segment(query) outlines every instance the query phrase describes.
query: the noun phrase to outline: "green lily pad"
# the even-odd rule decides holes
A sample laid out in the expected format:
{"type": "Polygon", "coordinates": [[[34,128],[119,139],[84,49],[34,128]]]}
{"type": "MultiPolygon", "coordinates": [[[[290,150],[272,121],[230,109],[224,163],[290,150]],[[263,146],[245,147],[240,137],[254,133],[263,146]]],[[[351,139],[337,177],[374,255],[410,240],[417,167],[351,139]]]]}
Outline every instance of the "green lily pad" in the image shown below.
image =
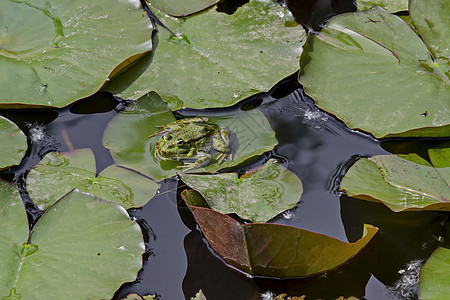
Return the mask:
{"type": "Polygon", "coordinates": [[[275,83],[298,70],[298,61],[305,38],[305,33],[301,26],[291,26],[293,18],[288,11],[273,1],[252,0],[247,4],[241,7],[232,15],[218,12],[213,8],[185,19],[177,19],[154,12],[172,31],[180,34],[178,39],[162,28],[158,33],[158,39],[155,54],[148,69],[142,72],[142,66],[132,67],[103,88],[126,99],[137,99],[145,93],[154,90],[168,103],[171,109],[177,109],[183,107],[200,108],[229,106],[253,94],[269,90],[275,83]],[[136,71],[141,75],[138,79],[135,75],[136,71]]]}
{"type": "Polygon", "coordinates": [[[306,92],[314,98],[318,106],[342,119],[348,127],[365,130],[380,138],[390,136],[447,137],[450,129],[450,103],[447,98],[450,93],[449,66],[449,56],[443,49],[447,48],[449,21],[448,17],[436,18],[437,15],[450,16],[450,6],[448,1],[418,1],[410,2],[410,14],[414,24],[426,23],[428,19],[433,19],[431,27],[417,26],[420,37],[400,18],[376,6],[365,11],[340,15],[330,20],[318,35],[309,35],[301,57],[299,81],[303,84],[306,92]],[[417,3],[421,3],[428,8],[417,13],[417,3]]]}
{"type": "Polygon", "coordinates": [[[408,0],[356,0],[357,6],[358,11],[360,11],[368,9],[375,5],[381,7],[387,11],[390,12],[395,12],[408,10],[408,0]]]}
{"type": "Polygon", "coordinates": [[[218,0],[192,0],[188,1],[170,0],[146,0],[151,3],[151,5],[168,14],[169,15],[179,17],[186,16],[195,13],[213,5],[220,1],[218,0]]]}
{"type": "Polygon", "coordinates": [[[21,130],[13,123],[4,117],[0,116],[0,169],[16,164],[19,164],[25,153],[27,149],[27,141],[25,136],[21,130]]]}
{"type": "Polygon", "coordinates": [[[364,158],[357,161],[348,171],[341,183],[340,189],[345,192],[350,196],[368,200],[381,201],[394,211],[409,210],[439,210],[450,211],[450,189],[449,185],[450,181],[450,152],[448,146],[444,148],[432,149],[429,151],[432,164],[415,154],[401,155],[384,155],[374,156],[368,159],[364,158]]]}
{"type": "MultiPolygon", "coordinates": [[[[0,270],[1,283],[0,287],[0,295],[5,299],[64,299],[68,296],[77,299],[110,299],[122,283],[135,280],[137,273],[141,267],[144,249],[142,233],[138,225],[130,219],[125,210],[119,206],[84,193],[73,191],[58,201],[41,217],[28,236],[26,232],[28,228],[26,214],[19,196],[2,195],[2,208],[0,212],[0,218],[4,231],[1,236],[0,257],[3,266],[0,270]]],[[[1,190],[2,193],[10,188],[3,186],[1,190]]]]}
{"type": "Polygon", "coordinates": [[[155,195],[156,191],[159,187],[159,184],[135,172],[113,165],[109,166],[96,177],[95,157],[90,149],[83,149],[65,153],[49,152],[42,161],[31,170],[27,177],[27,190],[34,202],[40,209],[45,210],[60,198],[75,188],[81,191],[95,195],[103,199],[107,199],[116,203],[127,209],[133,207],[140,207],[144,205],[155,195]]]}
{"type": "Polygon", "coordinates": [[[433,254],[422,267],[419,276],[419,284],[418,288],[419,294],[419,298],[425,300],[436,300],[447,299],[450,294],[450,279],[449,275],[450,265],[450,248],[440,247],[433,254]]]}
{"type": "MultiPolygon", "coordinates": [[[[104,133],[103,142],[106,148],[110,149],[113,157],[117,164],[137,171],[158,181],[165,178],[171,177],[181,170],[184,162],[173,160],[163,160],[155,155],[155,146],[160,136],[147,137],[157,130],[157,126],[165,125],[175,120],[173,115],[159,96],[155,93],[151,93],[136,101],[112,120],[104,133]]],[[[220,166],[215,162],[203,168],[195,169],[195,172],[215,172],[220,169],[235,166],[250,158],[271,150],[277,143],[274,132],[265,116],[260,111],[256,110],[235,112],[225,115],[210,117],[209,123],[228,127],[232,135],[231,142],[233,150],[233,159],[224,161],[220,166]]]]}
{"type": "Polygon", "coordinates": [[[227,263],[250,275],[284,278],[289,277],[299,277],[308,276],[332,269],[346,262],[363,249],[376,233],[378,229],[369,225],[365,226],[363,237],[354,243],[343,242],[328,236],[289,226],[274,224],[254,223],[242,224],[230,217],[211,209],[191,205],[189,194],[185,194],[185,199],[197,222],[210,245],[219,256],[227,263]]]}
{"type": "Polygon", "coordinates": [[[12,276],[21,262],[21,258],[18,253],[22,246],[22,244],[26,242],[28,237],[28,220],[17,187],[0,179],[0,228],[2,228],[2,233],[0,236],[0,262],[2,266],[0,269],[0,296],[7,296],[14,283],[14,276],[12,276]]]}
{"type": "Polygon", "coordinates": [[[224,214],[235,213],[244,219],[250,220],[253,222],[266,222],[282,212],[289,209],[293,208],[299,200],[303,191],[302,183],[296,175],[284,167],[275,159],[271,159],[260,168],[256,170],[252,170],[239,178],[237,173],[225,173],[213,175],[206,175],[184,174],[179,175],[183,182],[193,189],[199,192],[205,199],[209,207],[224,214]]]}
{"type": "Polygon", "coordinates": [[[0,103],[27,104],[51,106],[64,106],[76,100],[90,95],[99,90],[115,67],[130,56],[151,50],[151,33],[153,28],[150,20],[140,6],[139,1],[103,0],[96,1],[76,0],[38,0],[30,2],[19,0],[2,0],[0,6],[0,19],[2,23],[0,31],[0,103]]]}

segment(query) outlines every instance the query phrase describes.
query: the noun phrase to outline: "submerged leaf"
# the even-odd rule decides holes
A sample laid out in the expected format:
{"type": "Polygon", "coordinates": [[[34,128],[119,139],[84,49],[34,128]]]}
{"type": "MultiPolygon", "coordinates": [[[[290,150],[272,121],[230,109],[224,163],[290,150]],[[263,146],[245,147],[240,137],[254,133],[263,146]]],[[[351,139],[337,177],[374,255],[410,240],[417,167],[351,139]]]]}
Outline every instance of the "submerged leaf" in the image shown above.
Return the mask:
{"type": "Polygon", "coordinates": [[[429,151],[432,164],[415,154],[403,155],[384,155],[374,156],[368,159],[364,158],[356,162],[349,170],[343,179],[341,183],[340,189],[344,191],[350,196],[370,200],[381,201],[394,211],[423,209],[426,210],[450,210],[450,154],[448,143],[429,151]]]}
{"type": "Polygon", "coordinates": [[[185,19],[175,19],[156,12],[157,17],[179,36],[171,36],[168,31],[161,29],[157,36],[157,47],[150,66],[145,71],[139,66],[126,72],[108,84],[105,89],[127,99],[136,99],[146,92],[154,90],[174,109],[183,107],[200,108],[229,106],[255,93],[267,91],[277,82],[298,70],[298,60],[306,34],[301,26],[288,27],[286,22],[292,19],[288,11],[273,1],[252,0],[247,4],[241,7],[232,15],[218,12],[213,8],[185,19]],[[135,72],[142,75],[136,79],[135,72]]]}
{"type": "Polygon", "coordinates": [[[87,192],[103,199],[107,199],[116,203],[127,209],[133,207],[141,207],[153,197],[159,187],[159,184],[135,172],[112,165],[108,167],[97,176],[94,156],[90,149],[83,149],[65,153],[58,153],[52,152],[47,154],[42,161],[31,170],[27,177],[27,190],[34,202],[40,209],[45,210],[60,198],[75,188],[83,192],[87,192]]]}
{"type": "MultiPolygon", "coordinates": [[[[173,160],[164,160],[155,155],[155,146],[161,136],[157,135],[150,137],[158,128],[176,120],[173,115],[162,100],[156,93],[152,92],[141,98],[131,105],[124,111],[119,113],[110,123],[104,134],[103,140],[104,146],[111,150],[112,155],[117,164],[135,170],[152,178],[158,180],[174,176],[183,165],[183,161],[177,161],[175,156],[173,160]]],[[[271,150],[277,143],[274,132],[265,116],[258,109],[228,113],[227,114],[211,117],[209,123],[228,128],[231,134],[230,140],[233,155],[232,160],[226,159],[219,165],[215,162],[203,168],[195,169],[196,172],[214,172],[220,169],[235,166],[250,158],[271,150]]]]}
{"type": "Polygon", "coordinates": [[[358,128],[369,132],[379,138],[393,135],[414,136],[447,137],[450,127],[450,103],[447,98],[450,93],[449,62],[447,41],[449,37],[450,22],[448,17],[435,17],[450,15],[450,1],[427,1],[419,0],[411,2],[410,11],[413,24],[426,23],[431,18],[430,27],[418,26],[420,37],[400,18],[377,7],[362,12],[342,14],[331,19],[318,35],[310,35],[305,45],[300,62],[300,70],[299,80],[304,86],[306,92],[314,98],[318,106],[340,118],[351,128],[358,128]],[[422,11],[413,3],[423,3],[427,8],[422,11]]]}
{"type": "Polygon", "coordinates": [[[141,266],[144,249],[142,233],[139,227],[129,216],[123,208],[114,204],[74,190],[54,204],[39,220],[30,233],[29,240],[23,230],[27,228],[26,215],[20,199],[12,200],[4,199],[4,206],[8,208],[0,210],[2,223],[8,228],[21,227],[20,231],[8,230],[8,235],[13,233],[13,245],[0,249],[2,267],[7,263],[8,268],[0,268],[0,277],[2,281],[0,288],[0,296],[19,295],[24,299],[64,299],[68,296],[77,299],[95,299],[110,298],[123,282],[134,281],[141,266]],[[11,213],[16,207],[22,209],[22,214],[11,213]]]}
{"type": "Polygon", "coordinates": [[[208,208],[198,207],[190,205],[190,199],[186,198],[187,203],[203,233],[214,251],[229,264],[253,276],[277,277],[281,278],[290,277],[304,277],[330,270],[346,262],[358,253],[372,238],[378,229],[369,225],[365,226],[364,236],[355,243],[346,243],[324,235],[293,227],[283,225],[258,223],[242,224],[230,217],[208,208]]]}
{"type": "Polygon", "coordinates": [[[211,175],[179,174],[180,178],[190,187],[200,192],[208,204],[211,208],[224,214],[235,213],[244,219],[250,220],[253,222],[265,222],[286,210],[293,208],[299,200],[303,191],[302,184],[298,177],[275,160],[271,159],[259,169],[239,178],[237,173],[226,173],[211,175]]]}
{"type": "Polygon", "coordinates": [[[70,0],[37,0],[30,2],[19,0],[1,0],[0,5],[0,70],[0,103],[18,103],[51,106],[63,106],[76,100],[90,95],[99,90],[115,67],[130,56],[151,50],[151,33],[153,28],[151,22],[140,6],[139,1],[127,0],[100,0],[96,1],[70,0]]]}
{"type": "Polygon", "coordinates": [[[27,141],[25,136],[21,130],[13,123],[4,117],[0,116],[0,169],[16,164],[19,164],[27,149],[27,141]]]}

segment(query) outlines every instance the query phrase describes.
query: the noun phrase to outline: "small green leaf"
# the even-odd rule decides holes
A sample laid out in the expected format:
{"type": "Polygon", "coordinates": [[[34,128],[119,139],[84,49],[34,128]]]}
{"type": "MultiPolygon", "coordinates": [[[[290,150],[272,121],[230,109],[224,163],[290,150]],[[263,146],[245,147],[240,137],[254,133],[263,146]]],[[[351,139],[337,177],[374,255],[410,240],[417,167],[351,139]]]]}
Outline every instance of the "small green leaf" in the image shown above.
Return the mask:
{"type": "Polygon", "coordinates": [[[363,237],[355,243],[346,243],[324,235],[285,225],[256,223],[242,224],[230,217],[208,208],[189,206],[189,199],[185,199],[203,233],[214,251],[227,263],[250,275],[282,278],[291,277],[301,277],[308,276],[333,269],[349,260],[365,247],[376,233],[378,229],[369,225],[365,226],[363,237]]]}
{"type": "MultiPolygon", "coordinates": [[[[131,105],[112,120],[104,133],[103,142],[106,148],[110,149],[113,157],[117,164],[137,171],[158,181],[175,175],[183,165],[183,161],[169,160],[163,160],[155,155],[155,146],[160,136],[158,135],[148,138],[151,134],[157,131],[157,126],[163,126],[175,120],[173,115],[162,100],[156,93],[152,92],[141,98],[131,105]]],[[[274,132],[265,116],[258,109],[247,111],[242,111],[211,117],[209,123],[222,127],[228,127],[232,135],[231,140],[233,148],[233,159],[224,161],[220,166],[215,162],[203,168],[195,169],[195,172],[214,172],[222,168],[233,167],[250,158],[271,150],[277,143],[274,132]]]]}
{"type": "Polygon", "coordinates": [[[235,213],[244,219],[250,220],[253,222],[265,222],[286,210],[293,208],[299,200],[303,191],[302,183],[298,177],[275,160],[271,159],[259,169],[252,172],[239,178],[236,173],[224,173],[212,175],[179,174],[182,181],[195,190],[201,193],[210,207],[211,208],[224,214],[235,213]]]}
{"type": "Polygon", "coordinates": [[[384,155],[374,156],[368,159],[364,158],[356,162],[349,170],[343,179],[341,183],[340,189],[344,191],[350,196],[368,200],[381,201],[394,211],[423,209],[428,210],[450,210],[450,167],[448,163],[450,160],[449,142],[429,151],[432,164],[415,154],[403,155],[384,155]]]}
{"type": "MultiPolygon", "coordinates": [[[[0,251],[0,260],[3,267],[0,270],[0,297],[10,299],[63,299],[70,297],[76,299],[110,299],[123,282],[134,281],[141,266],[144,249],[142,233],[139,227],[120,206],[77,191],[72,191],[54,204],[38,221],[27,238],[27,218],[20,197],[3,196],[0,212],[1,227],[4,231],[1,236],[0,251]]],[[[3,184],[0,192],[2,193],[13,187],[3,184]]],[[[17,195],[17,192],[9,191],[11,195],[17,195]]]]}
{"type": "Polygon", "coordinates": [[[436,300],[447,299],[450,294],[450,279],[449,275],[450,265],[450,248],[439,247],[422,267],[419,276],[419,284],[418,288],[419,292],[419,298],[423,300],[436,300]]]}
{"type": "Polygon", "coordinates": [[[43,210],[45,210],[60,198],[75,188],[81,191],[95,195],[101,198],[110,200],[126,208],[140,207],[146,204],[155,194],[159,184],[135,172],[112,165],[108,167],[97,176],[94,156],[90,149],[83,149],[65,153],[58,153],[52,152],[47,154],[41,162],[32,169],[27,177],[27,190],[36,205],[43,210]]]}
{"type": "Polygon", "coordinates": [[[13,123],[4,117],[0,116],[0,169],[16,164],[19,164],[27,149],[27,141],[25,136],[21,130],[13,123]]]}
{"type": "Polygon", "coordinates": [[[151,33],[153,29],[151,22],[137,0],[100,0],[96,1],[74,0],[37,0],[33,1],[15,0],[1,0],[0,5],[0,70],[0,103],[54,106],[64,106],[78,99],[86,97],[99,90],[115,67],[130,56],[151,51],[151,33]]]}
{"type": "Polygon", "coordinates": [[[232,15],[218,12],[213,8],[187,18],[177,19],[155,12],[158,18],[179,35],[179,40],[163,29],[158,31],[157,46],[153,58],[148,57],[149,67],[145,70],[140,66],[136,66],[110,82],[103,88],[126,99],[137,99],[145,93],[154,90],[168,103],[171,109],[177,109],[183,107],[200,108],[229,106],[255,93],[267,91],[280,80],[298,70],[298,62],[306,32],[300,26],[290,27],[285,23],[293,19],[288,10],[280,6],[274,1],[253,0],[241,7],[232,15]],[[136,79],[136,73],[141,75],[136,79]]]}
{"type": "Polygon", "coordinates": [[[411,1],[410,8],[411,19],[417,27],[419,35],[398,17],[378,7],[360,12],[339,15],[330,20],[318,35],[309,35],[301,57],[299,81],[303,84],[306,92],[314,98],[318,106],[342,119],[348,127],[368,131],[378,138],[393,136],[424,137],[448,137],[450,126],[450,104],[448,97],[450,89],[448,47],[446,42],[449,36],[450,20],[450,1],[428,1],[411,1]]]}
{"type": "Polygon", "coordinates": [[[146,0],[151,3],[151,5],[168,14],[172,16],[180,17],[189,15],[202,10],[219,2],[219,0],[192,0],[188,1],[170,0],[146,0]]]}

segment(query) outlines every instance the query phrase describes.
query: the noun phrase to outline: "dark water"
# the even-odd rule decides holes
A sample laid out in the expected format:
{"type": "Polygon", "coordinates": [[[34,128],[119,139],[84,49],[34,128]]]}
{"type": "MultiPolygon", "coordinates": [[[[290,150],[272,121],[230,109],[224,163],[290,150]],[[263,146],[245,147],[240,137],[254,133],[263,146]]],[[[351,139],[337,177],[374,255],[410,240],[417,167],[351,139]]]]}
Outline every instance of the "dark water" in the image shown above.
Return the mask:
{"type": "MultiPolygon", "coordinates": [[[[354,242],[361,237],[364,223],[379,227],[380,231],[365,249],[345,265],[329,272],[308,278],[279,280],[266,278],[250,278],[226,265],[210,251],[188,210],[178,196],[183,184],[175,178],[164,180],[158,194],[143,207],[129,211],[131,215],[137,217],[144,233],[147,247],[143,267],[136,282],[124,284],[114,297],[120,299],[129,293],[156,294],[165,300],[189,299],[201,288],[209,300],[236,300],[261,299],[261,294],[270,291],[276,294],[307,295],[307,299],[334,299],[340,296],[355,296],[361,299],[415,299],[414,283],[409,285],[420,265],[441,243],[445,232],[444,223],[449,215],[444,213],[422,212],[394,213],[381,204],[353,199],[337,192],[340,180],[350,166],[360,157],[380,154],[401,152],[404,145],[418,150],[426,148],[430,141],[377,141],[369,135],[349,130],[335,118],[319,110],[305,94],[293,75],[276,85],[270,92],[254,96],[230,108],[196,111],[187,109],[174,112],[178,118],[201,115],[214,115],[242,110],[259,109],[267,116],[279,142],[276,148],[241,169],[261,164],[272,157],[281,161],[302,180],[304,189],[301,200],[289,215],[280,215],[270,222],[289,225],[328,235],[344,241],[354,242]]],[[[102,134],[108,123],[127,103],[109,93],[99,92],[93,96],[61,109],[0,111],[5,116],[16,122],[30,138],[36,128],[44,132],[43,139],[34,142],[30,139],[27,155],[19,166],[0,172],[0,178],[19,183],[31,224],[42,214],[32,203],[23,189],[27,173],[48,151],[68,151],[81,148],[91,148],[95,154],[98,172],[113,162],[109,151],[101,145],[102,134]]],[[[318,24],[337,12],[354,9],[347,1],[342,1],[343,9],[337,1],[323,1],[322,6],[316,3],[303,23],[318,24]]]]}

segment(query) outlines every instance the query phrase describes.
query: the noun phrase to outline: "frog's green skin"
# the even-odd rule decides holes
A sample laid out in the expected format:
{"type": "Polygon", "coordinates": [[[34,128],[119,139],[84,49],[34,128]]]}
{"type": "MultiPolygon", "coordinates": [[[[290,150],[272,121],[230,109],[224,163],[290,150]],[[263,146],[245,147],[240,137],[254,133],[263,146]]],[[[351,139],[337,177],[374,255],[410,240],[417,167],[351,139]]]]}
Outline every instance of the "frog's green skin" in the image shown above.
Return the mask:
{"type": "Polygon", "coordinates": [[[231,159],[231,148],[229,142],[230,134],[228,128],[223,127],[219,130],[217,126],[207,123],[210,119],[202,117],[190,118],[175,121],[164,126],[160,126],[160,130],[149,136],[150,137],[157,135],[162,134],[155,146],[155,154],[162,159],[188,160],[195,160],[193,163],[184,163],[184,170],[186,171],[206,166],[214,159],[217,160],[219,165],[222,163],[225,158],[231,159]],[[214,155],[210,154],[215,151],[214,155]]]}

